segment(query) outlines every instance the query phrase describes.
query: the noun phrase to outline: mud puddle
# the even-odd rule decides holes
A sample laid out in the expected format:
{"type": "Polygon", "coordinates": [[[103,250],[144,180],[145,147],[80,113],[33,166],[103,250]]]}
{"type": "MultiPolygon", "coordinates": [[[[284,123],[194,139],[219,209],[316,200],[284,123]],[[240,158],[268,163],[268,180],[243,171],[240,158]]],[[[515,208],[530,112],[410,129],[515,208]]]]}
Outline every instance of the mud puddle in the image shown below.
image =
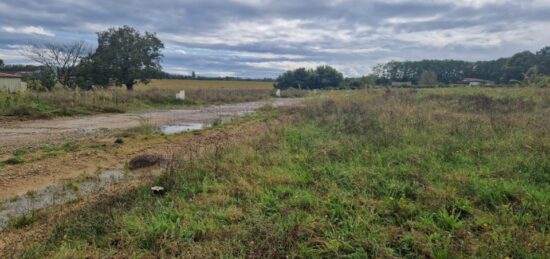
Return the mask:
{"type": "Polygon", "coordinates": [[[199,130],[213,126],[211,124],[199,123],[188,123],[186,124],[165,125],[160,126],[160,130],[163,134],[168,135],[172,135],[181,133],[186,132],[199,130]]]}

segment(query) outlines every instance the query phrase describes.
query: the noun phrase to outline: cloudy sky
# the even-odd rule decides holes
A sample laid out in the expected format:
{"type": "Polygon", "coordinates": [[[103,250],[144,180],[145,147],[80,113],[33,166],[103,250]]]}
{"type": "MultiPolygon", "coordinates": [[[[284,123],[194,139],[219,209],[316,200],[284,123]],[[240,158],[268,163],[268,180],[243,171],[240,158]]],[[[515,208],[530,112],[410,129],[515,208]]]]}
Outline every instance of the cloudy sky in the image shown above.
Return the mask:
{"type": "Polygon", "coordinates": [[[20,55],[22,46],[33,42],[52,41],[63,41],[83,39],[95,45],[95,32],[122,25],[129,25],[143,31],[156,32],[165,45],[163,67],[167,72],[187,74],[194,70],[200,75],[219,76],[274,77],[284,70],[326,64],[333,65],[350,77],[368,73],[375,64],[392,60],[448,59],[484,60],[507,56],[523,50],[535,51],[550,44],[550,0],[331,0],[146,0],[0,0],[0,58],[7,63],[30,63],[20,55]]]}

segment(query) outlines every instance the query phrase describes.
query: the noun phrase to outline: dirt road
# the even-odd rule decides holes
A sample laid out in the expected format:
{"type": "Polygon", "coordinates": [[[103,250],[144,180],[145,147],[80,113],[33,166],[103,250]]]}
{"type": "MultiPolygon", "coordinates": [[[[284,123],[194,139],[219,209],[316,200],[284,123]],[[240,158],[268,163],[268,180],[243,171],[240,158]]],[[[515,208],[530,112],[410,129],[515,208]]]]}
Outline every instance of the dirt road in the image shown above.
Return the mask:
{"type": "Polygon", "coordinates": [[[115,145],[112,133],[118,130],[139,126],[139,118],[147,117],[150,122],[160,125],[175,125],[199,123],[207,124],[220,117],[233,117],[245,115],[269,104],[276,107],[293,105],[299,103],[302,99],[274,99],[265,101],[204,107],[182,110],[164,110],[122,114],[99,115],[76,118],[62,118],[50,120],[39,120],[14,123],[7,125],[0,125],[0,141],[1,145],[0,162],[13,156],[14,149],[25,149],[24,163],[0,166],[0,201],[39,190],[66,180],[73,179],[84,174],[95,174],[106,169],[121,169],[130,158],[137,154],[147,152],[168,154],[183,146],[200,148],[208,143],[217,143],[221,140],[213,140],[208,134],[190,135],[177,135],[161,137],[127,139],[123,145],[115,145]],[[46,144],[64,143],[68,140],[74,140],[75,150],[65,151],[61,150],[54,152],[46,153],[41,147],[46,144]]]}
{"type": "Polygon", "coordinates": [[[104,131],[132,128],[139,125],[140,118],[145,118],[152,123],[160,125],[166,125],[190,123],[210,123],[221,117],[232,117],[244,115],[252,112],[268,104],[276,107],[292,105],[300,101],[300,99],[272,99],[272,100],[194,108],[177,110],[160,110],[135,113],[98,115],[75,118],[60,118],[49,120],[39,120],[19,122],[13,122],[3,125],[0,124],[0,158],[5,154],[13,151],[18,148],[49,144],[70,139],[80,139],[99,134],[104,131]]]}

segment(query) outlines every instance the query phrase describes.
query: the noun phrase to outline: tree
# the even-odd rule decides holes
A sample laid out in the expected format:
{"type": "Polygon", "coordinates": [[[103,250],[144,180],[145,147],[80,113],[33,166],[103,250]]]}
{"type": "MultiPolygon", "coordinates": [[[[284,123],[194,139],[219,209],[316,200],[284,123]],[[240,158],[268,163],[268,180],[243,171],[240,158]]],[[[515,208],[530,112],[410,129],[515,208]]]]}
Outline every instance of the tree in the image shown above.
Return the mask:
{"type": "Polygon", "coordinates": [[[438,83],[437,76],[434,72],[425,70],[422,73],[418,82],[422,85],[427,85],[431,86],[439,84],[438,83]]]}
{"type": "Polygon", "coordinates": [[[542,49],[536,53],[538,72],[544,75],[549,76],[550,76],[550,46],[549,46],[542,49]]]}
{"type": "Polygon", "coordinates": [[[502,68],[504,72],[504,82],[507,83],[513,80],[522,81],[524,78],[524,74],[531,68],[536,66],[536,56],[529,51],[525,51],[516,54],[507,60],[506,64],[502,68]]]}
{"type": "Polygon", "coordinates": [[[328,66],[320,66],[316,68],[314,78],[316,83],[314,88],[320,88],[337,87],[341,85],[343,83],[344,79],[343,74],[332,67],[328,66]]]}
{"type": "Polygon", "coordinates": [[[281,89],[295,88],[304,89],[318,89],[330,87],[336,87],[341,86],[344,82],[344,77],[340,72],[333,68],[329,66],[319,66],[314,70],[310,69],[300,68],[292,71],[288,71],[284,73],[278,77],[275,86],[276,88],[281,89]]]}
{"type": "Polygon", "coordinates": [[[119,28],[112,28],[106,31],[98,33],[98,46],[96,52],[89,58],[96,70],[104,71],[106,77],[114,81],[115,85],[125,85],[128,90],[132,90],[135,83],[139,82],[148,83],[151,74],[160,71],[161,68],[160,63],[163,56],[160,51],[165,45],[152,33],[146,32],[142,35],[138,30],[128,26],[124,26],[119,28]]]}
{"type": "Polygon", "coordinates": [[[55,86],[57,80],[56,79],[56,75],[54,71],[51,68],[47,67],[43,67],[40,72],[40,83],[43,88],[49,91],[51,91],[55,86]]]}
{"type": "Polygon", "coordinates": [[[1,58],[0,60],[0,67],[3,67],[4,66],[4,62],[1,58]]]}
{"type": "Polygon", "coordinates": [[[73,79],[76,69],[75,69],[81,58],[89,52],[89,48],[84,41],[72,41],[74,42],[62,43],[55,43],[35,44],[26,48],[23,54],[32,60],[48,68],[56,74],[59,81],[62,85],[68,88],[74,88],[75,85],[73,79]]]}
{"type": "Polygon", "coordinates": [[[110,84],[109,72],[105,66],[99,62],[98,63],[96,57],[95,59],[95,54],[91,54],[86,57],[82,59],[76,69],[76,82],[78,86],[82,89],[87,90],[91,90],[94,85],[99,86],[106,87],[110,84]]]}

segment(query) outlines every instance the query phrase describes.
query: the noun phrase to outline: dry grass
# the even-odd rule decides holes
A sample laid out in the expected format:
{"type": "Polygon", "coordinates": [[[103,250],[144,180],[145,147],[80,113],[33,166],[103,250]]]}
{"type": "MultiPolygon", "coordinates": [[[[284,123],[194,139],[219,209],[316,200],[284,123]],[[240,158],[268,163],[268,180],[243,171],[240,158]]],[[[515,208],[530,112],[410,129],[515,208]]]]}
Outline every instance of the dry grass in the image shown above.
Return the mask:
{"type": "Polygon", "coordinates": [[[122,88],[114,88],[91,91],[75,91],[60,89],[50,92],[31,92],[12,94],[0,91],[0,116],[14,116],[20,118],[46,118],[60,116],[82,115],[100,113],[114,113],[125,112],[129,110],[138,110],[154,108],[175,108],[193,105],[230,103],[254,101],[269,98],[273,93],[272,83],[266,82],[240,81],[215,81],[193,80],[154,80],[148,85],[138,85],[135,91],[127,91],[122,88]],[[176,94],[181,90],[185,90],[187,99],[183,100],[176,99],[176,94]]]}
{"type": "Polygon", "coordinates": [[[143,91],[149,89],[172,90],[211,90],[215,89],[218,90],[222,89],[237,90],[273,90],[273,82],[245,81],[233,81],[211,80],[153,80],[147,85],[140,84],[136,88],[136,90],[143,91]]]}

